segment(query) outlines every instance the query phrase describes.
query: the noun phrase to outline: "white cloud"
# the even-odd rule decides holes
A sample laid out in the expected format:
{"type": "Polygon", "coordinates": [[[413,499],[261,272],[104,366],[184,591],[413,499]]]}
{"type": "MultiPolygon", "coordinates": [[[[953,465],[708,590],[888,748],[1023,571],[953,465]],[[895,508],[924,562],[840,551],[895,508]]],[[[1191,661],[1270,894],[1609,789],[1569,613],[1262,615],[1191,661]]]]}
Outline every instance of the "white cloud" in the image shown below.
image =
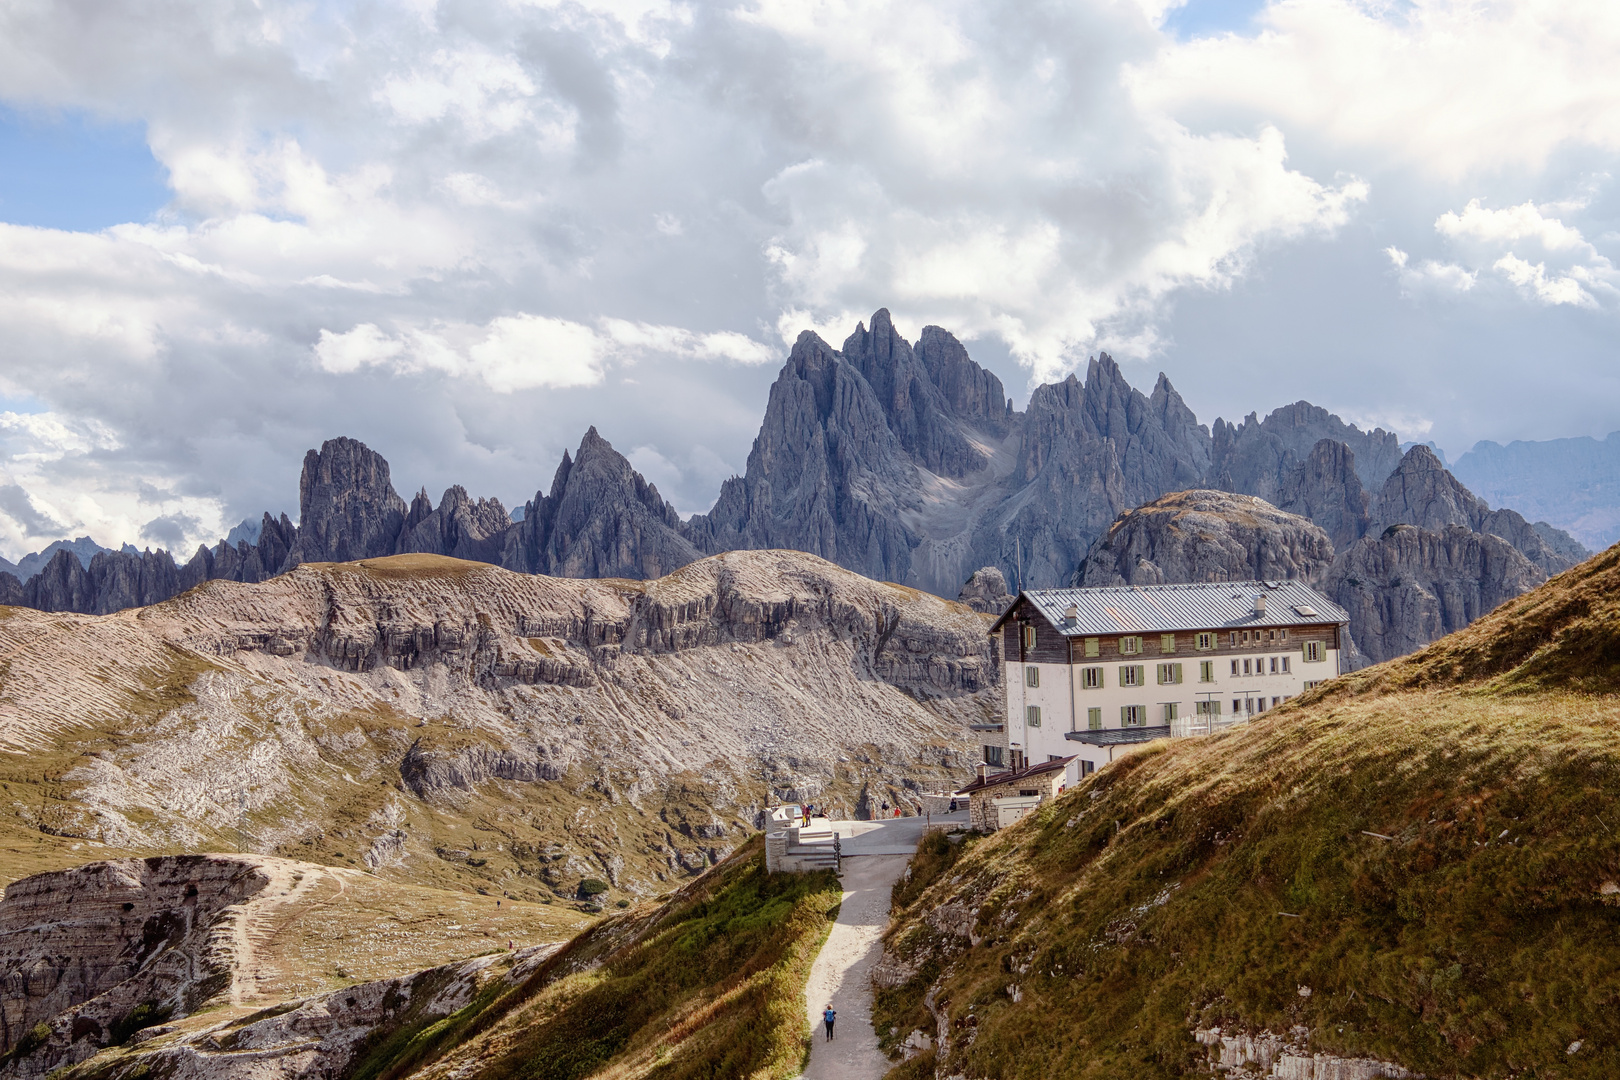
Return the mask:
{"type": "Polygon", "coordinates": [[[1595,250],[1587,243],[1579,230],[1565,225],[1561,220],[1547,216],[1532,202],[1500,210],[1486,209],[1479,198],[1471,199],[1461,214],[1449,211],[1439,217],[1434,226],[1441,235],[1456,239],[1463,238],[1488,242],[1534,240],[1550,251],[1576,251],[1586,255],[1595,254],[1595,250]]]}
{"type": "Polygon", "coordinates": [[[1412,265],[1407,252],[1392,246],[1384,249],[1394,267],[1404,296],[1415,297],[1425,295],[1466,293],[1473,289],[1477,281],[1478,274],[1457,264],[1426,260],[1412,265]]]}
{"type": "Polygon", "coordinates": [[[1605,0],[1423,0],[1399,5],[1371,0],[1272,0],[1257,17],[1262,32],[1252,36],[1220,35],[1182,43],[1170,42],[1133,73],[1132,86],[1142,104],[1184,116],[1232,116],[1234,112],[1264,119],[1358,153],[1450,178],[1511,165],[1539,168],[1563,146],[1620,150],[1620,67],[1612,59],[1620,50],[1620,7],[1605,0]]]}
{"type": "Polygon", "coordinates": [[[498,393],[543,387],[556,388],[587,386],[602,380],[602,359],[598,337],[590,328],[565,320],[525,314],[498,318],[490,324],[488,338],[469,349],[469,369],[498,393]]]}
{"type": "Polygon", "coordinates": [[[319,366],[328,373],[339,374],[353,373],[363,366],[382,364],[400,355],[406,347],[402,341],[386,336],[374,323],[364,323],[345,333],[337,334],[323,328],[314,351],[319,366]]]}
{"type": "Polygon", "coordinates": [[[1492,266],[1524,292],[1545,304],[1596,307],[1595,299],[1571,276],[1548,276],[1544,262],[1533,264],[1508,253],[1496,261],[1492,266]]]}

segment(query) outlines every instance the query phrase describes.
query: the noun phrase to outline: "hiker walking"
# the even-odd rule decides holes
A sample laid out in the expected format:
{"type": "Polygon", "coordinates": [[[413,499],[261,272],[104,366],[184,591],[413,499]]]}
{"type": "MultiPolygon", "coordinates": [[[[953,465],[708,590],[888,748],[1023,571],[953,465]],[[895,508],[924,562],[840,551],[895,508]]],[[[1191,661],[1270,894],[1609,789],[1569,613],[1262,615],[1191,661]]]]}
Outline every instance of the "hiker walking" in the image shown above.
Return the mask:
{"type": "Polygon", "coordinates": [[[832,1041],[834,1038],[834,1026],[836,1017],[836,1013],[829,1002],[824,1010],[823,1017],[825,1028],[825,1037],[826,1041],[832,1041]]]}

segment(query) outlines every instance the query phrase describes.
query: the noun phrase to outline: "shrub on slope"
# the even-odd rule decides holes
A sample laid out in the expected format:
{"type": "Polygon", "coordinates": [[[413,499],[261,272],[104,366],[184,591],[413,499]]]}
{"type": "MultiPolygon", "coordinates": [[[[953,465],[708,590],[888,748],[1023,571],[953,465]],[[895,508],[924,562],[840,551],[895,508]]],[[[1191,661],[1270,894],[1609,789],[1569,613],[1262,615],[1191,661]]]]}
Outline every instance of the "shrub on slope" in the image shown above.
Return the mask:
{"type": "Polygon", "coordinates": [[[441,1023],[401,1035],[376,1048],[353,1072],[352,1080],[445,1075],[472,1066],[482,1080],[570,1080],[589,1076],[683,1078],[785,1078],[797,1075],[808,1047],[802,994],[812,961],[837,911],[841,893],[833,874],[767,875],[758,839],[663,905],[609,919],[576,938],[520,988],[495,1001],[479,1001],[441,1023]]]}
{"type": "Polygon", "coordinates": [[[1292,1034],[1313,1052],[1390,1061],[1433,1077],[1620,1076],[1620,704],[1610,691],[1619,621],[1620,553],[1613,549],[1418,655],[1373,669],[1222,736],[1162,744],[1118,762],[1016,827],[969,846],[946,867],[933,855],[932,885],[900,894],[887,942],[891,986],[877,995],[878,1031],[946,1033],[945,1043],[895,1070],[894,1077],[1173,1077],[1209,1068],[1194,1029],[1292,1034]]]}

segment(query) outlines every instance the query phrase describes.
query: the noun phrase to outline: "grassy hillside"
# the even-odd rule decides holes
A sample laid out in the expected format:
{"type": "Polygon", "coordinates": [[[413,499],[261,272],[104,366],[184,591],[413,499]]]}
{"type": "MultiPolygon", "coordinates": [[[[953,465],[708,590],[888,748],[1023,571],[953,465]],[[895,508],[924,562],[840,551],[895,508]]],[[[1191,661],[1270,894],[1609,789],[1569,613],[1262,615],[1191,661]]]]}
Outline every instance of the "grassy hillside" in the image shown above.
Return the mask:
{"type": "Polygon", "coordinates": [[[426,1028],[402,1032],[370,1052],[357,1065],[351,1080],[394,1080],[408,1076],[447,1076],[471,1068],[484,1080],[570,1080],[581,1077],[785,1080],[798,1074],[809,1046],[802,995],[812,961],[837,913],[841,892],[833,874],[767,876],[758,838],[726,862],[661,904],[650,904],[602,922],[579,936],[521,987],[495,1000],[479,1000],[449,1019],[426,1028]]]}
{"type": "Polygon", "coordinates": [[[879,1031],[949,1033],[946,1043],[898,1067],[891,1076],[1174,1077],[1208,1068],[1209,1053],[1194,1031],[1281,1035],[1305,1052],[1386,1061],[1435,1077],[1614,1077],[1620,1070],[1620,679],[1620,549],[1612,549],[1419,654],[1332,684],[1245,727],[1210,739],[1160,743],[1117,763],[1013,829],[958,848],[939,842],[920,854],[887,940],[899,985],[878,994],[879,1031]]]}

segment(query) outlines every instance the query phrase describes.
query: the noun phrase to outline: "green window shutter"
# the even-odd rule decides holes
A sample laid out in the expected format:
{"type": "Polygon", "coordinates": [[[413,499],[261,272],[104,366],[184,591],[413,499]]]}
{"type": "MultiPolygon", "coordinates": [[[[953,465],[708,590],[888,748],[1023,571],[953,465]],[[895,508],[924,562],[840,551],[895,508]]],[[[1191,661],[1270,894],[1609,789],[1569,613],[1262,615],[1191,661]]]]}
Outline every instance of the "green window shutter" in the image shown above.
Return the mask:
{"type": "Polygon", "coordinates": [[[1092,707],[1087,710],[1088,730],[1100,730],[1102,727],[1102,711],[1100,707],[1092,707]]]}
{"type": "Polygon", "coordinates": [[[1087,657],[1098,657],[1100,654],[1100,648],[1099,639],[1095,637],[1089,637],[1084,639],[1084,655],[1087,657]]]}
{"type": "Polygon", "coordinates": [[[1161,653],[1174,653],[1176,650],[1176,635],[1172,634],[1163,634],[1161,637],[1161,653]]]}
{"type": "Polygon", "coordinates": [[[1181,663],[1178,662],[1171,665],[1173,670],[1173,676],[1172,681],[1175,685],[1183,683],[1182,667],[1181,663]]]}
{"type": "Polygon", "coordinates": [[[1040,707],[1031,705],[1026,707],[1026,722],[1028,727],[1041,727],[1041,712],[1040,707]]]}

